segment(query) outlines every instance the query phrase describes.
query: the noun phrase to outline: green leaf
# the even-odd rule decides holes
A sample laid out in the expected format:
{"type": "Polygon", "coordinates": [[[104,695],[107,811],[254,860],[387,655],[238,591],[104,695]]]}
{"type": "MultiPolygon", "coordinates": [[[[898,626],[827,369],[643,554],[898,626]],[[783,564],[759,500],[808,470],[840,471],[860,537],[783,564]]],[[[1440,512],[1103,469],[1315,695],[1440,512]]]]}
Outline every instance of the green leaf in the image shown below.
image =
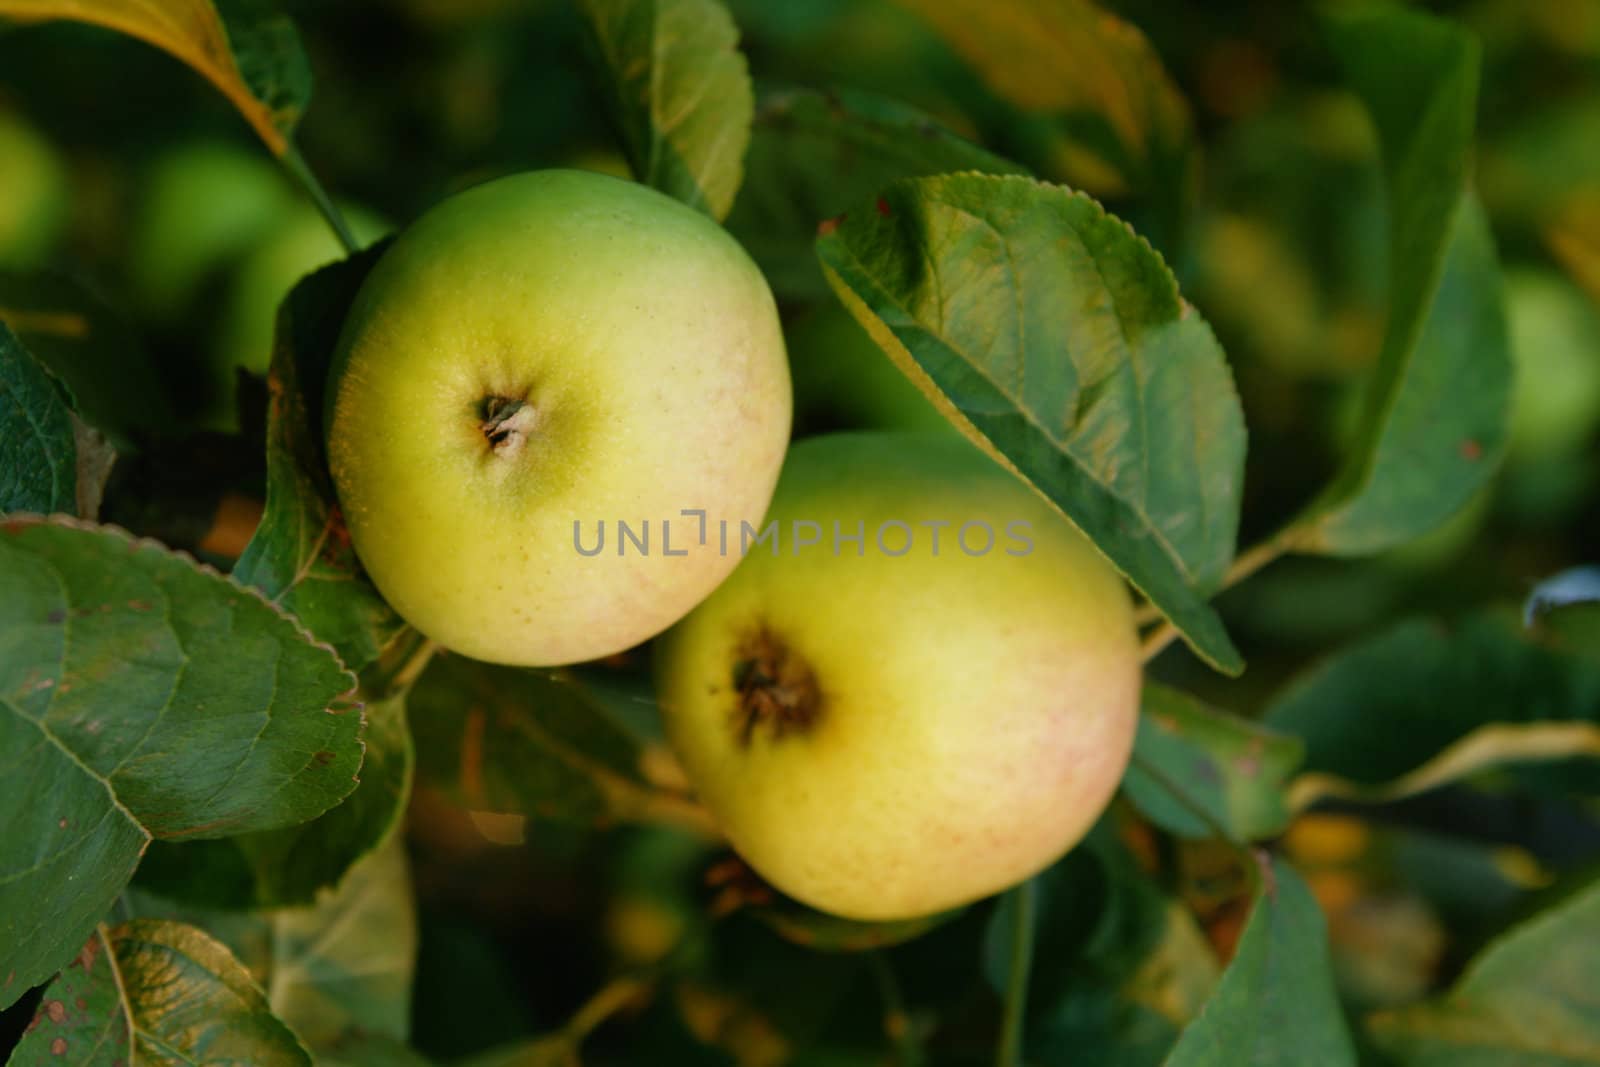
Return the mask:
{"type": "Polygon", "coordinates": [[[377,1035],[352,1033],[318,1050],[318,1067],[429,1067],[429,1061],[403,1042],[377,1035]]]}
{"type": "Polygon", "coordinates": [[[314,1050],[332,1047],[352,1031],[404,1040],[409,1036],[410,994],[418,947],[417,921],[404,845],[397,837],[386,847],[359,863],[335,893],[326,896],[313,909],[280,911],[273,916],[273,959],[266,987],[273,1008],[314,1050]]]}
{"type": "Polygon", "coordinates": [[[1166,1062],[1169,1067],[1271,1067],[1293,1063],[1317,1064],[1321,1067],[1355,1066],[1356,1055],[1335,995],[1322,912],[1303,881],[1286,862],[1257,855],[1261,871],[1254,903],[1234,956],[1202,1012],[1184,1032],[1166,1062]]]}
{"type": "Polygon", "coordinates": [[[321,891],[339,885],[357,861],[381,848],[396,835],[410,795],[415,755],[405,713],[403,695],[366,704],[365,758],[357,788],[340,805],[308,823],[233,839],[248,859],[255,876],[255,898],[258,906],[272,907],[310,903],[321,891]]]}
{"type": "Polygon", "coordinates": [[[7,326],[0,321],[0,512],[77,513],[77,450],[71,409],[53,377],[26,349],[7,326]]]}
{"type": "Polygon", "coordinates": [[[152,543],[136,541],[118,531],[56,521],[0,519],[0,939],[0,1004],[9,1004],[71,956],[122,889],[150,840],[218,837],[300,823],[329,809],[352,791],[362,756],[360,715],[340,699],[355,683],[330,650],[314,643],[298,624],[251,592],[152,543]]]}
{"type": "Polygon", "coordinates": [[[1224,355],[1206,323],[1180,296],[1172,273],[1148,244],[1086,196],[1024,178],[962,174],[896,182],[876,201],[853,211],[816,241],[828,282],[877,342],[956,424],[1053,502],[1175,624],[1196,651],[1218,668],[1237,673],[1243,663],[1205,596],[1220,580],[1233,556],[1240,504],[1246,429],[1224,355]]]}
{"type": "MultiPolygon", "coordinates": [[[[1092,1063],[1100,1067],[1153,1067],[1161,1061],[1184,1026],[1214,989],[1220,972],[1215,955],[1190,911],[1164,893],[1118,841],[1109,818],[1062,860],[1038,876],[1038,916],[1026,1031],[1027,1063],[1092,1063]]],[[[991,988],[1002,994],[1011,955],[1009,929],[1012,899],[1004,897],[991,918],[985,946],[984,970],[991,988]]]]}
{"type": "Polygon", "coordinates": [[[1276,836],[1291,820],[1286,801],[1286,782],[1304,754],[1300,740],[1218,711],[1181,692],[1153,683],[1146,683],[1134,753],[1122,785],[1131,800],[1148,817],[1173,834],[1203,838],[1221,834],[1239,843],[1276,836]]]}
{"type": "Polygon", "coordinates": [[[169,53],[198,72],[231,102],[275,155],[282,156],[291,150],[290,136],[311,95],[311,71],[292,23],[267,0],[0,0],[0,17],[26,22],[65,19],[97,25],[134,37],[169,53]]]}
{"type": "MultiPolygon", "coordinates": [[[[216,910],[191,905],[135,887],[121,898],[129,913],[143,919],[164,919],[196,925],[228,946],[267,995],[270,1007],[323,1061],[332,1052],[353,1059],[364,1038],[385,1038],[403,1044],[409,1033],[411,991],[418,946],[417,919],[404,843],[397,836],[379,851],[360,861],[335,891],[321,894],[313,906],[248,912],[216,910]]],[[[373,1051],[388,1051],[383,1045],[372,1045],[373,1051]]]]}
{"type": "Polygon", "coordinates": [[[346,310],[384,246],[380,245],[312,274],[298,283],[280,309],[269,381],[271,390],[267,453],[268,481],[266,507],[259,527],[234,568],[234,578],[255,587],[296,616],[321,639],[333,646],[353,671],[363,671],[404,629],[404,624],[366,579],[348,538],[326,468],[321,431],[321,413],[328,370],[346,310]]]}
{"type": "Polygon", "coordinates": [[[1194,136],[1188,104],[1140,29],[1087,0],[896,0],[922,18],[964,58],[996,94],[1025,112],[1047,115],[1058,123],[1072,147],[1057,154],[1064,158],[1067,181],[1102,194],[1133,190],[1156,202],[1156,216],[1169,237],[1179,232],[1195,188],[1194,136]]]}
{"type": "Polygon", "coordinates": [[[312,820],[293,826],[214,841],[153,842],[137,875],[137,884],[163,896],[200,905],[233,908],[277,908],[310,905],[321,893],[340,884],[356,863],[395,837],[410,796],[415,755],[405,716],[403,694],[365,704],[365,756],[356,788],[342,803],[312,820]]]}
{"type": "MultiPolygon", "coordinates": [[[[1305,739],[1307,775],[1294,785],[1297,808],[1325,794],[1375,800],[1398,798],[1494,765],[1594,754],[1600,717],[1600,664],[1524,631],[1512,611],[1484,611],[1448,626],[1420,619],[1402,623],[1329,659],[1294,682],[1269,706],[1264,723],[1305,739]]],[[[1595,773],[1546,765],[1539,770],[1538,781],[1548,787],[1600,785],[1595,773]]]]}
{"type": "Polygon", "coordinates": [[[171,428],[173,415],[166,396],[159,386],[160,374],[130,324],[87,288],[70,278],[57,274],[0,272],[0,321],[9,326],[27,349],[69,389],[76,409],[88,424],[111,436],[119,445],[128,443],[139,433],[166,431],[171,428]]]}
{"type": "Polygon", "coordinates": [[[812,299],[828,294],[812,247],[819,224],[857,205],[870,202],[883,186],[896,179],[967,170],[995,173],[1024,173],[1024,169],[963,139],[919,110],[888,99],[849,90],[786,89],[764,95],[757,110],[743,184],[726,224],[761,267],[769,282],[780,295],[812,299]]]}
{"type": "Polygon", "coordinates": [[[1447,995],[1428,1002],[1376,1014],[1370,1020],[1370,1034],[1398,1067],[1573,1067],[1600,1062],[1600,1018],[1594,1010],[1594,989],[1600,981],[1600,959],[1592,949],[1600,935],[1600,885],[1594,885],[1518,927],[1483,951],[1447,995]]]}
{"type": "Polygon", "coordinates": [[[122,1065],[250,1064],[254,1067],[311,1067],[312,1059],[287,1026],[271,1013],[265,996],[225,946],[192,926],[156,920],[135,920],[110,930],[98,926],[76,958],[47,989],[37,1017],[9,1062],[16,1067],[38,1067],[68,1063],[82,1067],[116,1067],[122,1065]]]}
{"type": "Polygon", "coordinates": [[[1506,446],[1511,367],[1498,268],[1487,220],[1467,189],[1479,75],[1479,50],[1471,35],[1451,22],[1388,5],[1353,5],[1334,9],[1327,23],[1331,44],[1376,124],[1384,157],[1390,221],[1390,307],[1386,339],[1368,392],[1356,446],[1331,486],[1296,524],[1294,547],[1335,555],[1370,554],[1403,543],[1431,530],[1458,511],[1491,476],[1506,446]]]}
{"type": "Polygon", "coordinates": [[[753,92],[744,58],[737,48],[738,32],[725,7],[717,0],[581,0],[592,43],[602,65],[608,99],[634,173],[642,181],[720,220],[728,214],[739,188],[753,110],[753,92]]]}
{"type": "Polygon", "coordinates": [[[637,741],[614,722],[602,703],[563,672],[534,672],[494,666],[443,653],[437,656],[411,693],[408,717],[416,739],[419,775],[463,807],[579,823],[605,822],[637,814],[647,788],[638,766],[642,750],[637,741]]]}

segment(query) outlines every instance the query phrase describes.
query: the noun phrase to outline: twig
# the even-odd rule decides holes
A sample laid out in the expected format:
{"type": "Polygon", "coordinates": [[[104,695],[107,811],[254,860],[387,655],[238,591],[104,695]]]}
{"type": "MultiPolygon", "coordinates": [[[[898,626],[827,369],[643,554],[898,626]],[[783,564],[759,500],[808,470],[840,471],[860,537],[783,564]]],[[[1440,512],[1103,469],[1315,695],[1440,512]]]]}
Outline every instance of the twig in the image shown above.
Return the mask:
{"type": "Polygon", "coordinates": [[[328,223],[347,254],[353,254],[361,250],[358,242],[339,210],[309,167],[296,146],[291,141],[280,159],[286,169],[306,191],[321,214],[328,223]]]}
{"type": "Polygon", "coordinates": [[[1037,884],[1035,879],[1029,879],[1013,888],[1007,896],[1012,907],[1010,934],[1010,962],[1000,1037],[996,1058],[996,1067],[1023,1067],[1023,1035],[1035,933],[1037,884]]]}
{"type": "MultiPolygon", "coordinates": [[[[1237,556],[1214,592],[1220,592],[1233,586],[1253,575],[1268,564],[1297,548],[1302,541],[1303,531],[1298,527],[1289,527],[1237,556]]],[[[1142,656],[1144,663],[1152,660],[1180,635],[1178,629],[1169,622],[1163,621],[1142,640],[1142,656]]],[[[1159,611],[1153,605],[1145,604],[1136,613],[1136,619],[1141,625],[1160,618],[1159,611]]]]}
{"type": "Polygon", "coordinates": [[[911,1022],[898,981],[883,951],[875,950],[868,953],[868,960],[879,988],[884,1010],[884,1028],[894,1045],[898,1067],[920,1067],[923,1061],[922,1051],[912,1027],[911,1022]]]}
{"type": "Polygon", "coordinates": [[[591,1032],[619,1011],[636,1002],[654,989],[655,979],[625,976],[614,979],[605,985],[580,1007],[563,1028],[562,1034],[574,1051],[591,1032]]]}

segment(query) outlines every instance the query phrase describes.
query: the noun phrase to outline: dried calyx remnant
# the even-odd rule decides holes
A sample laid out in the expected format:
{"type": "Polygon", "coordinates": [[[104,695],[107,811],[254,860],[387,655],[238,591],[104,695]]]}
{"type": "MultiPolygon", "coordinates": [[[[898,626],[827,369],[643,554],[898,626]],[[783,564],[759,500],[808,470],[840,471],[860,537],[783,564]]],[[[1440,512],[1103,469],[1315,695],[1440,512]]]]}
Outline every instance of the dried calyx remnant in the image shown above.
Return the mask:
{"type": "Polygon", "coordinates": [[[534,425],[535,409],[525,400],[491,395],[482,402],[480,414],[480,428],[494,453],[503,457],[513,456],[520,451],[534,425]]]}
{"type": "Polygon", "coordinates": [[[733,680],[737,695],[735,726],[741,745],[749,746],[757,729],[766,728],[774,740],[791,733],[801,733],[810,728],[822,711],[822,695],[815,677],[808,664],[767,628],[758,626],[739,645],[733,671],[733,680]]]}

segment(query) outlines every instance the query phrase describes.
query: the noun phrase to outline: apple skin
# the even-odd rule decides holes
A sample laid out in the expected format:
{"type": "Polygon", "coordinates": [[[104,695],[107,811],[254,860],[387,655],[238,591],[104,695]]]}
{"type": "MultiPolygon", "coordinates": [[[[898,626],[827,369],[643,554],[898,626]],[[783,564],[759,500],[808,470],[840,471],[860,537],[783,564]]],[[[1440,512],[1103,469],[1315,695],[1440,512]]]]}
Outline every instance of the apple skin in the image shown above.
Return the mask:
{"type": "MultiPolygon", "coordinates": [[[[699,795],[743,859],[779,890],[819,910],[857,920],[902,920],[940,912],[1000,891],[1046,867],[1082,838],[1109,802],[1128,761],[1140,702],[1141,662],[1129,596],[1121,580],[1087,540],[1023,484],[959,437],[946,434],[860,433],[813,437],[792,447],[767,519],[780,522],[780,556],[755,545],[732,577],[656,645],[657,690],[666,731],[699,795]],[[753,664],[785,680],[789,703],[811,714],[751,716],[747,690],[753,664]],[[871,541],[880,522],[908,522],[919,536],[906,556],[884,557],[871,541]],[[959,523],[986,520],[996,531],[996,547],[986,555],[966,556],[953,541],[959,523]],[[822,523],[822,543],[793,554],[787,531],[795,520],[822,523]],[[1005,529],[1013,519],[1031,523],[1032,554],[1006,555],[1005,529]],[[832,554],[833,521],[847,534],[864,520],[869,540],[862,558],[848,542],[832,554]],[[948,520],[937,557],[923,521],[948,520]]],[[[899,548],[904,535],[890,531],[889,548],[899,548]]]]}
{"type": "Polygon", "coordinates": [[[429,638],[470,657],[509,664],[551,666],[602,657],[638,644],[669,626],[709,593],[739,562],[681,511],[704,508],[707,523],[757,521],[770,501],[790,429],[791,390],[775,303],[759,270],[726,231],[688,207],[646,187],[604,175],[554,169],[501,178],[446,199],[402,233],[374,267],[352,306],[331,368],[326,422],[330,468],[354,548],[375,584],[398,612],[429,638]],[[493,398],[524,405],[492,445],[485,423],[493,398]],[[622,548],[615,523],[650,524],[650,554],[622,548]],[[574,545],[574,523],[591,549],[601,520],[609,537],[599,555],[583,556],[574,545]],[[671,521],[672,556],[662,543],[662,522],[671,521]]]}
{"type": "Polygon", "coordinates": [[[1516,377],[1510,421],[1510,459],[1513,466],[1541,463],[1585,450],[1600,423],[1600,316],[1583,292],[1561,274],[1546,270],[1522,269],[1507,272],[1505,286],[1508,319],[1516,377]]]}
{"type": "Polygon", "coordinates": [[[20,116],[0,108],[0,268],[25,269],[41,265],[53,251],[69,218],[66,169],[53,146],[20,116]]]}

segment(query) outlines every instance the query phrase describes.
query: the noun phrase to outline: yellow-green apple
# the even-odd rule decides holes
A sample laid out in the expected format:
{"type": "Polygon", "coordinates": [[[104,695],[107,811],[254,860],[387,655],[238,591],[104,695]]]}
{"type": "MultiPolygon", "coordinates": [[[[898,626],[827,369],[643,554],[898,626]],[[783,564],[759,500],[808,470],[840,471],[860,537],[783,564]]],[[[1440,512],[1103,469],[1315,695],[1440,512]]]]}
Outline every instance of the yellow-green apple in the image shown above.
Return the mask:
{"type": "Polygon", "coordinates": [[[50,254],[67,220],[68,206],[66,171],[52,145],[19,115],[0,109],[0,267],[27,268],[39,265],[50,254]]]}
{"type": "Polygon", "coordinates": [[[830,302],[789,323],[786,338],[794,384],[797,430],[842,429],[923,430],[957,431],[912,381],[901,373],[861,326],[837,302],[830,302]]]}
{"type": "Polygon", "coordinates": [[[1557,272],[1522,268],[1508,273],[1505,281],[1509,331],[1516,378],[1510,422],[1510,457],[1513,463],[1536,463],[1584,449],[1591,441],[1600,422],[1600,314],[1581,290],[1557,272]]]}
{"type": "Polygon", "coordinates": [[[1572,519],[1598,484],[1594,460],[1596,433],[1600,426],[1600,312],[1572,282],[1554,271],[1524,268],[1507,272],[1505,294],[1512,355],[1516,373],[1510,417],[1510,438],[1506,465],[1501,473],[1500,511],[1518,525],[1547,529],[1572,519]]]}
{"type": "Polygon", "coordinates": [[[815,908],[856,920],[896,920],[931,914],[992,894],[1041,870],[1078,841],[1102,812],[1124,772],[1135,730],[1142,670],[1129,596],[1119,577],[1085,538],[1023,484],[958,435],[860,432],[811,438],[791,448],[767,521],[770,540],[740,539],[749,552],[729,580],[657,644],[658,695],[666,729],[692,783],[738,853],[773,886],[815,908]]]}
{"type": "Polygon", "coordinates": [[[735,241],[704,215],[645,186],[600,174],[555,170],[506,177],[449,197],[404,231],[378,261],[351,307],[331,370],[326,421],[329,463],[354,548],[377,587],[401,615],[431,639],[468,656],[510,664],[553,665],[601,657],[632,646],[665,629],[707,595],[739,562],[710,536],[720,522],[758,521],[769,502],[788,436],[792,395],[774,301],[762,275],[735,241]]]}
{"type": "Polygon", "coordinates": [[[204,138],[179,144],[161,153],[144,176],[133,214],[128,271],[142,310],[163,321],[176,321],[192,311],[208,281],[220,276],[281,225],[292,213],[300,197],[284,174],[257,144],[204,138]]]}

